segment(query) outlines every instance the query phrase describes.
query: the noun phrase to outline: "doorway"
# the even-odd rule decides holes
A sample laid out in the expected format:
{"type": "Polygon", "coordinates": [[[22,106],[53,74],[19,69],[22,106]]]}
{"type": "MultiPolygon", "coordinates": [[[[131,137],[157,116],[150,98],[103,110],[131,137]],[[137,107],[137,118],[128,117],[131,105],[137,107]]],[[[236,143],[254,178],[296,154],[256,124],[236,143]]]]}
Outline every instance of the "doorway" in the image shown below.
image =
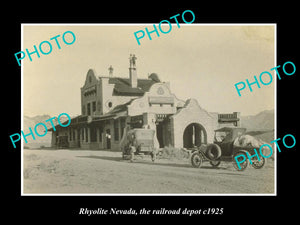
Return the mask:
{"type": "Polygon", "coordinates": [[[110,129],[106,129],[106,147],[107,149],[111,149],[111,134],[110,129]]]}
{"type": "Polygon", "coordinates": [[[207,136],[205,128],[200,124],[198,123],[190,123],[185,129],[183,135],[183,147],[185,148],[189,148],[198,147],[202,145],[203,144],[207,144],[207,136]]]}
{"type": "Polygon", "coordinates": [[[156,133],[157,139],[159,143],[159,148],[163,148],[164,146],[163,130],[163,122],[159,122],[156,126],[156,133]]]}
{"type": "Polygon", "coordinates": [[[81,131],[79,127],[77,130],[77,147],[81,148],[79,147],[81,147],[80,140],[80,133],[81,131]]]}

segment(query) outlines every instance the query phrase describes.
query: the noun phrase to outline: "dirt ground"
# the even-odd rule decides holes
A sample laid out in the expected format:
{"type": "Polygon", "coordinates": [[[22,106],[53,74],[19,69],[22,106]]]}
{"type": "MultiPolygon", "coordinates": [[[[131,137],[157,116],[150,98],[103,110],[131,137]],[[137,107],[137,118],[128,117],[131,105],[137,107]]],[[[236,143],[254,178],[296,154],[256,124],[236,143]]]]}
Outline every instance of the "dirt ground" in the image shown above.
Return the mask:
{"type": "Polygon", "coordinates": [[[23,165],[23,190],[24,194],[59,194],[112,194],[116,193],[125,194],[234,194],[274,194],[274,168],[272,162],[267,162],[264,168],[257,170],[249,166],[246,170],[241,172],[234,169],[231,163],[222,162],[218,168],[212,168],[208,162],[205,162],[201,168],[193,168],[190,163],[189,159],[158,159],[154,164],[148,156],[139,157],[133,162],[122,160],[120,152],[76,150],[28,150],[24,150],[23,165]]]}

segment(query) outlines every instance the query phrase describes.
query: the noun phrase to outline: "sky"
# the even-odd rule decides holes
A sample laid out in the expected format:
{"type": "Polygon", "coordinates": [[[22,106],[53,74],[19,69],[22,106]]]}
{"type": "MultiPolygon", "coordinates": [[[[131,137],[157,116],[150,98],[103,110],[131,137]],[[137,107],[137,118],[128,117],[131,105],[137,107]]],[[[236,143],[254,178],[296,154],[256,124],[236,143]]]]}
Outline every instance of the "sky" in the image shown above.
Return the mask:
{"type": "MultiPolygon", "coordinates": [[[[275,80],[268,86],[261,85],[260,89],[253,85],[253,93],[247,88],[241,92],[241,98],[237,93],[234,84],[245,80],[254,81],[254,74],[259,78],[260,72],[269,71],[275,79],[274,71],[269,70],[275,66],[275,24],[255,25],[180,24],[180,29],[175,23],[168,34],[160,33],[159,38],[154,32],[150,41],[146,34],[140,41],[142,45],[138,45],[133,33],[148,27],[149,31],[153,29],[153,24],[134,24],[122,25],[118,24],[76,25],[22,24],[22,52],[26,49],[30,52],[34,51],[34,45],[38,47],[41,42],[48,41],[52,44],[52,52],[47,55],[40,54],[40,58],[35,54],[31,55],[32,61],[27,56],[22,60],[23,96],[23,114],[30,117],[45,114],[56,116],[64,112],[72,116],[81,114],[80,89],[84,84],[88,70],[92,69],[96,72],[96,76],[107,76],[110,64],[114,69],[113,75],[117,77],[129,77],[129,54],[135,54],[137,58],[136,62],[138,78],[147,78],[148,74],[157,73],[161,81],[170,82],[171,91],[180,99],[185,100],[192,98],[196,99],[201,107],[210,112],[228,113],[240,111],[243,116],[256,114],[264,110],[274,109],[274,94],[275,80]],[[61,38],[66,31],[71,31],[75,34],[76,40],[72,45],[66,45],[61,38]],[[60,44],[61,49],[57,48],[55,41],[49,39],[57,35],[61,35],[57,39],[60,44]]],[[[66,42],[72,41],[71,35],[66,35],[66,42]]],[[[47,44],[43,44],[43,51],[48,52],[47,44]]],[[[162,29],[167,30],[168,26],[162,29]]],[[[269,79],[265,78],[265,83],[269,79]]]]}

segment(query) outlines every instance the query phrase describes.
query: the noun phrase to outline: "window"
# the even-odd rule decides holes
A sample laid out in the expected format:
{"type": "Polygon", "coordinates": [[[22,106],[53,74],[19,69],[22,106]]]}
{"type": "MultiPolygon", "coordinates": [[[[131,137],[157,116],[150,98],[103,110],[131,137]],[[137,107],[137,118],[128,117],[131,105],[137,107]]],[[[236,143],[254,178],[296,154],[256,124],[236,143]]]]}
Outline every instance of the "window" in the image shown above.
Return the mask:
{"type": "Polygon", "coordinates": [[[87,105],[87,115],[91,115],[90,104],[89,102],[87,105]]]}
{"type": "Polygon", "coordinates": [[[109,102],[108,105],[110,109],[112,106],[112,102],[109,102]]]}
{"type": "Polygon", "coordinates": [[[91,140],[89,141],[93,142],[96,142],[97,141],[97,137],[96,128],[95,127],[91,127],[90,130],[90,134],[91,140]]]}
{"type": "Polygon", "coordinates": [[[73,140],[75,141],[76,140],[75,137],[75,130],[73,130],[73,140]]]}
{"type": "Polygon", "coordinates": [[[114,140],[117,141],[119,140],[119,122],[118,124],[119,121],[118,120],[114,120],[114,140]]]}
{"type": "Polygon", "coordinates": [[[82,135],[81,136],[83,141],[84,139],[84,128],[81,128],[82,135]]]}
{"type": "Polygon", "coordinates": [[[92,112],[95,112],[96,110],[96,101],[92,102],[92,112]]]}
{"type": "Polygon", "coordinates": [[[215,140],[216,142],[220,142],[224,141],[224,140],[230,133],[231,132],[221,131],[217,131],[215,134],[215,140]]]}

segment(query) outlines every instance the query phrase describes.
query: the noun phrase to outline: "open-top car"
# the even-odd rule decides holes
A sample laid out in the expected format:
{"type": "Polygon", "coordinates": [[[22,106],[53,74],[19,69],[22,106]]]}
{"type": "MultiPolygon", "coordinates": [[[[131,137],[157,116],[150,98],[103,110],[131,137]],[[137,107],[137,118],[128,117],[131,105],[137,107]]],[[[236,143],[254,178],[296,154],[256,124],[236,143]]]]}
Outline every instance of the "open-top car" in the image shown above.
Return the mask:
{"type": "MultiPolygon", "coordinates": [[[[194,167],[201,167],[203,161],[209,161],[212,166],[216,167],[220,165],[221,161],[232,161],[234,166],[237,170],[242,171],[247,168],[249,162],[247,159],[247,151],[250,156],[255,155],[254,149],[259,149],[260,144],[255,138],[251,136],[246,134],[246,128],[224,127],[219,129],[215,130],[214,143],[210,144],[204,144],[199,147],[193,151],[191,158],[191,162],[194,167]],[[238,165],[235,160],[235,156],[244,155],[246,159],[238,165]]],[[[256,169],[259,169],[263,167],[265,163],[265,159],[259,155],[259,160],[256,156],[251,159],[252,163],[251,165],[256,169]]]]}

